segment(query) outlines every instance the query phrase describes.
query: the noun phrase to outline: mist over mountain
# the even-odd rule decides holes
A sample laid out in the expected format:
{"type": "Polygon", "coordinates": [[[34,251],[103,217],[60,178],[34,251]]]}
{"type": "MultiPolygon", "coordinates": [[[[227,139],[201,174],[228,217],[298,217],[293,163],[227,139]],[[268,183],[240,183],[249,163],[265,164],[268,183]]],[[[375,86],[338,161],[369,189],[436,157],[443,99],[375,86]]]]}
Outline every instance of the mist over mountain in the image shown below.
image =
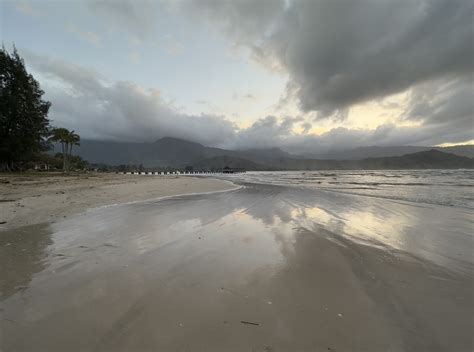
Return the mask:
{"type": "MultiPolygon", "coordinates": [[[[321,154],[292,155],[278,148],[237,150],[229,150],[205,146],[201,144],[176,138],[166,137],[160,139],[153,143],[138,143],[86,140],[81,141],[81,146],[75,149],[75,153],[91,163],[101,163],[111,165],[137,165],[141,164],[147,167],[163,167],[167,166],[178,167],[189,165],[204,166],[203,161],[209,159],[226,156],[228,159],[215,159],[213,164],[207,161],[207,166],[220,165],[222,160],[226,160],[230,163],[230,158],[244,159],[250,162],[245,168],[259,171],[265,167],[276,169],[295,169],[314,168],[324,160],[342,161],[359,160],[370,158],[381,158],[394,157],[433,150],[470,158],[474,157],[474,146],[470,145],[450,147],[422,147],[418,146],[372,147],[366,147],[343,151],[337,151],[321,154]]],[[[341,167],[336,162],[332,167],[341,167]]],[[[230,164],[242,164],[242,161],[230,164]]]]}
{"type": "Polygon", "coordinates": [[[437,150],[442,152],[451,153],[460,156],[470,157],[470,158],[474,157],[474,145],[459,145],[461,146],[443,147],[415,146],[374,146],[362,147],[346,150],[338,150],[321,153],[304,154],[302,157],[324,159],[347,160],[358,160],[366,158],[402,156],[402,155],[431,150],[437,150]]]}
{"type": "Polygon", "coordinates": [[[166,137],[160,139],[153,143],[137,143],[121,142],[86,140],[82,141],[80,147],[75,149],[75,153],[91,163],[102,163],[110,165],[132,164],[137,165],[141,164],[147,167],[156,167],[192,165],[202,160],[222,156],[246,159],[252,162],[266,164],[270,160],[276,158],[289,158],[291,155],[277,148],[265,149],[233,150],[228,150],[203,146],[202,144],[197,143],[175,138],[166,137]]]}
{"type": "Polygon", "coordinates": [[[299,159],[285,158],[275,159],[271,165],[274,169],[287,170],[334,170],[339,169],[343,170],[370,169],[454,169],[465,168],[469,169],[474,168],[474,159],[449,153],[442,152],[434,149],[398,156],[387,157],[369,158],[354,160],[316,159],[299,159]]]}

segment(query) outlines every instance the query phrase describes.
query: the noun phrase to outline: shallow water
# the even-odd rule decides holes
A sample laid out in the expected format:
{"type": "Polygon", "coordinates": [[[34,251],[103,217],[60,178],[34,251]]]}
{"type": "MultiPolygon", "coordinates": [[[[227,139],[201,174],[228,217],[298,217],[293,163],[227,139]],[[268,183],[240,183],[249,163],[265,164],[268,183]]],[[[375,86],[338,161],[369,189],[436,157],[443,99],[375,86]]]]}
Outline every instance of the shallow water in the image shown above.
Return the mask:
{"type": "Polygon", "coordinates": [[[474,170],[336,170],[332,171],[296,171],[274,172],[250,172],[225,176],[226,179],[236,180],[244,182],[280,185],[323,190],[342,193],[368,196],[420,203],[434,204],[474,209],[474,170]]]}

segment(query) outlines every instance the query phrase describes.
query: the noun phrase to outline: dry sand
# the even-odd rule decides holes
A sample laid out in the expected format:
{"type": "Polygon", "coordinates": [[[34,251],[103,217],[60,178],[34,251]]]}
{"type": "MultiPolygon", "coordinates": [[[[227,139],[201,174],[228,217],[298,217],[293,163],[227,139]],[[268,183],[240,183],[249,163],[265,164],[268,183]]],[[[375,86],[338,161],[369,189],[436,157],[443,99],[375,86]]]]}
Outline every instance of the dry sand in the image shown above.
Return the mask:
{"type": "Polygon", "coordinates": [[[4,174],[0,176],[0,231],[22,226],[31,225],[46,222],[55,222],[94,207],[113,204],[144,200],[167,196],[183,194],[219,191],[235,188],[233,184],[225,181],[208,178],[200,178],[185,176],[174,176],[126,175],[107,173],[94,173],[65,176],[61,174],[43,174],[39,173],[34,175],[14,175],[4,174]]]}

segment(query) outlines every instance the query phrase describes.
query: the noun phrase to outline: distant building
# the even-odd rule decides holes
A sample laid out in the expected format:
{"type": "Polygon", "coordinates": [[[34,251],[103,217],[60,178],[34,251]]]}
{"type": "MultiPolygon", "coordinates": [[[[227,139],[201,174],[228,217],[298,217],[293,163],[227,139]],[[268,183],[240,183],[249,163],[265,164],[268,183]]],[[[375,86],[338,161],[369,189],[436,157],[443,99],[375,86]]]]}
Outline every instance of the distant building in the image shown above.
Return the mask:
{"type": "Polygon", "coordinates": [[[34,165],[34,170],[41,171],[49,171],[51,167],[49,164],[45,163],[39,163],[34,165]]]}

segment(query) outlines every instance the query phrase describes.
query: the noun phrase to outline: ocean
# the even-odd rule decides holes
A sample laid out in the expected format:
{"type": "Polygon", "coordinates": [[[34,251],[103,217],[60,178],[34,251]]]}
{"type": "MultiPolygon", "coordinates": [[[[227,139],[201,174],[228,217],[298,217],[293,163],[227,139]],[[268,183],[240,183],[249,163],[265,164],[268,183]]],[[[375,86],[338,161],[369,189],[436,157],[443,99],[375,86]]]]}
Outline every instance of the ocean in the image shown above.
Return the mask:
{"type": "Polygon", "coordinates": [[[294,171],[272,172],[248,172],[244,174],[230,174],[225,176],[226,179],[242,182],[287,186],[314,189],[331,192],[380,198],[418,203],[423,203],[474,209],[474,170],[358,170],[338,170],[334,171],[294,171]]]}

